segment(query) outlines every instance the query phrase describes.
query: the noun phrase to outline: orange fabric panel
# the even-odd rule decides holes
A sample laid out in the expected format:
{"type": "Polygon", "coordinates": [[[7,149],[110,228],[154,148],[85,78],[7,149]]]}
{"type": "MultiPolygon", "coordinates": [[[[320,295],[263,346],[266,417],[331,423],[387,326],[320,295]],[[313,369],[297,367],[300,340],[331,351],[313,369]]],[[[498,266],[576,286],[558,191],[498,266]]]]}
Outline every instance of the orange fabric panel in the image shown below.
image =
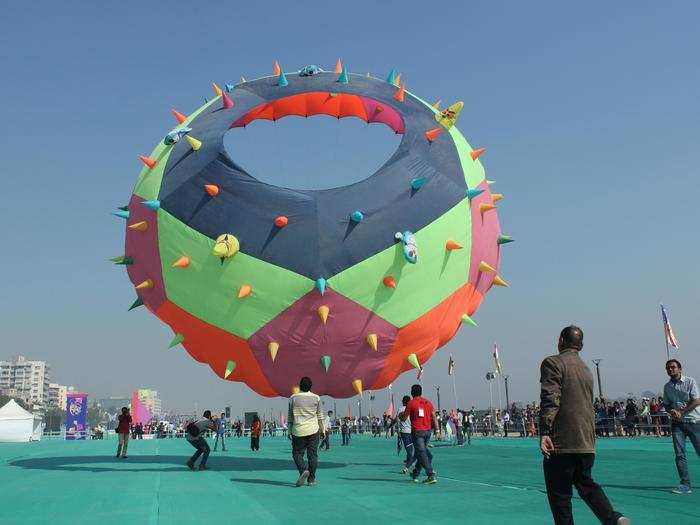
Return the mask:
{"type": "Polygon", "coordinates": [[[358,97],[351,95],[341,95],[338,97],[340,100],[340,114],[342,117],[353,116],[357,117],[366,122],[369,120],[363,103],[358,97]]]}
{"type": "Polygon", "coordinates": [[[166,300],[157,310],[156,315],[164,322],[170,326],[174,333],[182,334],[184,338],[182,345],[195,360],[208,363],[216,375],[223,379],[227,363],[230,359],[236,363],[235,370],[226,380],[244,382],[258,394],[268,397],[274,397],[288,393],[280,394],[273,390],[263,373],[246,340],[239,338],[234,335],[206,323],[186,312],[173,303],[166,300]]]}
{"type": "Polygon", "coordinates": [[[370,390],[376,390],[385,388],[401,373],[412,368],[407,360],[408,354],[415,353],[421,365],[425,364],[435,351],[449,341],[460,327],[461,317],[464,313],[471,315],[476,311],[483,299],[483,295],[475,289],[472,284],[468,283],[431,310],[399,330],[394,345],[382,371],[370,390]]]}
{"type": "Polygon", "coordinates": [[[294,115],[304,117],[308,115],[306,98],[305,94],[301,94],[294,96],[286,97],[275,101],[271,103],[274,109],[274,119],[277,120],[287,116],[294,115]]]}

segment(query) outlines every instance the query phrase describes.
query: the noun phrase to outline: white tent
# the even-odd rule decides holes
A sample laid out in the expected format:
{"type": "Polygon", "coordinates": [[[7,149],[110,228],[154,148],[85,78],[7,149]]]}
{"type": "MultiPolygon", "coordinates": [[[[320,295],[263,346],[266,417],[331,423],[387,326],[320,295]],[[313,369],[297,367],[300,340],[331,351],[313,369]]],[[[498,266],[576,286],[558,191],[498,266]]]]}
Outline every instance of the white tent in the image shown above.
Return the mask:
{"type": "Polygon", "coordinates": [[[24,409],[12,399],[0,409],[0,442],[27,442],[33,439],[37,439],[35,432],[35,418],[32,413],[24,409]]]}

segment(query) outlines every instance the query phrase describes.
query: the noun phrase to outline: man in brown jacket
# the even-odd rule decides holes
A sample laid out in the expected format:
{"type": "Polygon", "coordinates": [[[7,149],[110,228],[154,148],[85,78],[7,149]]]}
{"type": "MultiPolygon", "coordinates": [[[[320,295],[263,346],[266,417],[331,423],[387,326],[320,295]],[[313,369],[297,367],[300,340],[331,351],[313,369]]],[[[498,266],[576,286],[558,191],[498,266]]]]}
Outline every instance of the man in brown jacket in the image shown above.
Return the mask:
{"type": "Polygon", "coordinates": [[[595,432],[593,402],[593,376],[579,355],[583,345],[583,331],[575,326],[568,326],[562,330],[558,343],[559,354],[548,357],[541,363],[540,446],[544,459],[544,475],[549,503],[556,525],[573,525],[572,504],[572,485],[576,487],[580,496],[604,525],[625,525],[631,523],[629,519],[614,510],[602,489],[591,477],[595,454],[595,432]]]}

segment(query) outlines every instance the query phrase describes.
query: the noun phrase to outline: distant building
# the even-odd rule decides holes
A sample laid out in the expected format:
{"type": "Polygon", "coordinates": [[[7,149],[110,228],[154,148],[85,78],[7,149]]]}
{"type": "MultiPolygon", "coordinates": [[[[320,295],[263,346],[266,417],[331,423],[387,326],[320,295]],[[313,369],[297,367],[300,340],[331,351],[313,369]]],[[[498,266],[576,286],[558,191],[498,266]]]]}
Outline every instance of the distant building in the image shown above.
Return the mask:
{"type": "Polygon", "coordinates": [[[52,407],[57,407],[63,410],[66,410],[67,404],[67,393],[75,390],[76,389],[72,386],[61,385],[56,383],[50,383],[49,386],[48,405],[52,407]]]}
{"type": "Polygon", "coordinates": [[[150,412],[153,417],[160,417],[162,413],[162,402],[158,396],[158,392],[154,390],[148,389],[138,389],[138,395],[139,399],[143,404],[150,412]]]}
{"type": "Polygon", "coordinates": [[[122,407],[129,407],[131,402],[130,398],[126,397],[121,397],[111,396],[113,397],[100,398],[96,400],[97,405],[104,410],[110,415],[120,413],[122,407]]]}
{"type": "Polygon", "coordinates": [[[28,360],[23,355],[17,355],[6,361],[0,361],[0,392],[4,395],[21,399],[32,406],[38,405],[43,406],[47,405],[49,401],[50,367],[45,361],[28,360]]]}

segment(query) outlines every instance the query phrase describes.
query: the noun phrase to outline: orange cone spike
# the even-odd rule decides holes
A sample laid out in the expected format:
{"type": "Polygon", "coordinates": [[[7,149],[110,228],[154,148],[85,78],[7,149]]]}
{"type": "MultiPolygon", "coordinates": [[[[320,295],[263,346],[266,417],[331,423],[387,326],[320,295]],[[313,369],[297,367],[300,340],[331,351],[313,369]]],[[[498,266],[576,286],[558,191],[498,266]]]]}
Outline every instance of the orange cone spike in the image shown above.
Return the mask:
{"type": "Polygon", "coordinates": [[[339,57],[336,63],[334,72],[337,74],[343,73],[342,72],[343,68],[342,63],[340,58],[339,57]]]}
{"type": "Polygon", "coordinates": [[[393,96],[394,99],[400,102],[403,102],[405,98],[405,86],[401,85],[400,87],[393,96]]]}
{"type": "Polygon", "coordinates": [[[139,159],[150,169],[154,168],[156,164],[155,160],[149,157],[141,155],[139,155],[139,159]]]}
{"type": "Polygon", "coordinates": [[[275,76],[279,76],[281,72],[281,68],[278,62],[276,61],[275,60],[273,67],[273,75],[275,76]]]}
{"type": "Polygon", "coordinates": [[[394,82],[396,86],[400,86],[401,84],[401,73],[398,73],[395,78],[395,82],[394,82]]]}
{"type": "Polygon", "coordinates": [[[135,289],[139,290],[144,289],[150,289],[154,287],[154,283],[151,279],[147,279],[135,286],[135,289]]]}
{"type": "Polygon", "coordinates": [[[211,196],[213,197],[218,195],[220,191],[218,185],[206,184],[204,186],[205,191],[211,196]]]}
{"type": "Polygon", "coordinates": [[[480,212],[482,215],[486,212],[497,208],[493,204],[481,203],[479,207],[480,212]]]}
{"type": "Polygon", "coordinates": [[[446,243],[446,250],[454,250],[461,249],[464,247],[463,246],[455,241],[450,239],[446,243]]]}
{"type": "Polygon", "coordinates": [[[428,141],[432,143],[442,132],[444,128],[440,127],[441,128],[434,128],[425,132],[425,136],[428,141]]]}
{"type": "Polygon", "coordinates": [[[239,288],[238,295],[238,299],[243,298],[248,296],[252,293],[252,289],[250,285],[244,284],[239,288]]]}
{"type": "Polygon", "coordinates": [[[481,156],[486,150],[485,148],[480,148],[473,150],[470,154],[472,160],[475,160],[481,156]]]}
{"type": "Polygon", "coordinates": [[[182,256],[172,264],[173,269],[174,268],[185,268],[189,266],[190,261],[189,257],[185,256],[182,256]]]}
{"type": "Polygon", "coordinates": [[[171,110],[176,119],[179,124],[186,122],[187,118],[187,117],[173,108],[171,110]]]}
{"type": "Polygon", "coordinates": [[[279,216],[275,218],[274,223],[277,228],[282,228],[288,225],[288,218],[285,216],[279,216]]]}
{"type": "Polygon", "coordinates": [[[134,230],[138,231],[143,232],[147,231],[148,227],[148,225],[147,221],[139,221],[128,226],[128,228],[134,230]]]}
{"type": "Polygon", "coordinates": [[[383,282],[384,285],[389,288],[396,288],[396,282],[394,278],[394,277],[389,275],[389,276],[384,277],[383,282]]]}

